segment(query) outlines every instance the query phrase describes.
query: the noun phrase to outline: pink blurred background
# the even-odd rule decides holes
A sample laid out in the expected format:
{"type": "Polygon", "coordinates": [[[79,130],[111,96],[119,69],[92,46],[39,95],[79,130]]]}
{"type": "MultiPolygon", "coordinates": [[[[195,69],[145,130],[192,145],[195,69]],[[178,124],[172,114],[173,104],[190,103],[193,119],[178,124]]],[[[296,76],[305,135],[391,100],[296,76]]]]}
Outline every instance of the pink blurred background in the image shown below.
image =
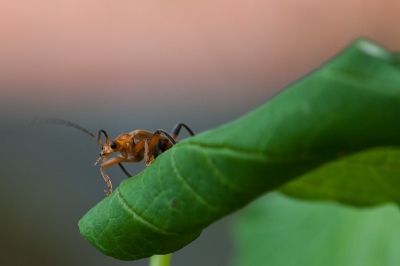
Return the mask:
{"type": "Polygon", "coordinates": [[[140,110],[136,105],[151,105],[153,112],[157,112],[154,106],[169,108],[172,104],[183,112],[192,111],[202,112],[205,105],[226,113],[228,108],[240,107],[246,109],[262,102],[283,87],[319,65],[359,36],[367,36],[394,50],[400,46],[400,20],[397,15],[400,3],[389,1],[265,1],[197,1],[188,3],[180,1],[120,1],[116,2],[87,0],[83,1],[74,0],[60,3],[42,0],[32,2],[18,0],[1,3],[0,9],[0,73],[2,106],[15,107],[16,103],[27,110],[31,108],[67,112],[71,110],[71,106],[88,107],[95,109],[114,108],[122,112],[135,112],[140,110]]]}
{"type": "MultiPolygon", "coordinates": [[[[288,1],[235,1],[116,1],[72,0],[67,2],[14,0],[0,2],[0,140],[4,151],[0,156],[1,182],[0,206],[2,213],[0,220],[0,265],[69,265],[73,264],[96,265],[116,263],[96,251],[78,235],[77,221],[90,207],[103,198],[102,191],[104,187],[98,169],[92,166],[99,149],[87,136],[69,129],[52,127],[28,128],[29,119],[34,115],[53,116],[71,120],[96,133],[99,128],[104,128],[113,136],[139,128],[154,130],[158,128],[170,129],[177,122],[186,122],[197,132],[207,130],[237,117],[261,104],[281,89],[331,58],[357,37],[362,36],[370,38],[392,50],[400,50],[400,2],[388,0],[288,1]]],[[[225,232],[227,218],[206,230],[198,241],[174,256],[177,265],[206,265],[229,265],[229,242],[225,232]]],[[[114,181],[115,187],[123,177],[119,171],[109,175],[120,177],[119,181],[114,181]]],[[[134,264],[147,265],[142,261],[134,264]]]]}

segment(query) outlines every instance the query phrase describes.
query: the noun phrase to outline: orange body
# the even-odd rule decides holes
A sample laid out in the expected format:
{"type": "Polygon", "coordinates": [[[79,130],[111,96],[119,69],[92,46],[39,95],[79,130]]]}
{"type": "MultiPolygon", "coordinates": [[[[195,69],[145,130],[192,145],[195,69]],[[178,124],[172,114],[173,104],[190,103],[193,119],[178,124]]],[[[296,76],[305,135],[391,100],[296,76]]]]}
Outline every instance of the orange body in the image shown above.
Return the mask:
{"type": "Polygon", "coordinates": [[[144,159],[146,165],[151,164],[158,155],[176,144],[176,139],[182,127],[185,127],[193,137],[194,133],[189,127],[182,123],[178,123],[173,129],[171,134],[161,129],[159,129],[154,133],[144,130],[136,130],[129,133],[121,134],[115,140],[110,141],[107,133],[103,130],[99,130],[99,136],[97,137],[82,127],[76,124],[66,120],[52,117],[33,117],[29,125],[46,124],[55,124],[69,126],[84,132],[97,140],[101,147],[100,157],[96,160],[95,165],[101,160],[102,160],[100,171],[108,186],[108,190],[103,192],[108,196],[112,193],[112,184],[104,169],[105,168],[118,164],[129,177],[131,176],[120,163],[125,162],[139,162],[144,159]],[[105,136],[106,142],[104,143],[99,139],[102,132],[105,136]],[[120,153],[117,157],[108,158],[112,153],[118,152],[120,153]],[[166,136],[161,136],[162,133],[166,136]]]}

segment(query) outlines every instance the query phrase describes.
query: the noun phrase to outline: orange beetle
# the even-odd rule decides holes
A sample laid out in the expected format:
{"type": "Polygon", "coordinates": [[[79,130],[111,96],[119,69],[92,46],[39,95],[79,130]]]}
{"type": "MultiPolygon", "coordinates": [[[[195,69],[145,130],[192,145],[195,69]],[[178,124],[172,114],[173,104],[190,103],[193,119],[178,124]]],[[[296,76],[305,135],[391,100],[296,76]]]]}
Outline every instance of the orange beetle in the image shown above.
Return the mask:
{"type": "Polygon", "coordinates": [[[100,157],[96,160],[95,165],[102,159],[100,171],[109,189],[104,191],[107,197],[112,193],[112,184],[110,179],[103,169],[118,164],[128,177],[133,176],[120,164],[123,162],[139,162],[144,159],[146,165],[150,165],[158,155],[167,150],[177,143],[176,140],[182,127],[186,128],[190,135],[194,135],[193,131],[186,125],[182,123],[178,123],[173,129],[171,134],[161,129],[156,130],[154,133],[144,130],[136,130],[129,133],[121,134],[115,140],[110,141],[108,136],[104,129],[99,131],[99,136],[97,137],[82,127],[69,121],[62,119],[50,117],[36,117],[38,116],[32,118],[30,125],[45,124],[52,124],[65,125],[82,131],[96,139],[102,148],[100,153],[100,157]],[[101,134],[102,132],[106,139],[105,144],[100,140],[101,134]],[[110,158],[107,157],[116,152],[120,152],[120,155],[110,158]]]}

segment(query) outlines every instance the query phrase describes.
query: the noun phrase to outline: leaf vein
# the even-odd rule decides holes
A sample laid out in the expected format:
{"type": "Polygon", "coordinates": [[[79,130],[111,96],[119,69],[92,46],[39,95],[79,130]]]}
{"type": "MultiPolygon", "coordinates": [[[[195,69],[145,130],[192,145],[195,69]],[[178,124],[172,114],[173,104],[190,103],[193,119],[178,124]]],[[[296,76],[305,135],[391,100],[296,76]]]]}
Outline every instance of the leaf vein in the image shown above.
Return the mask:
{"type": "Polygon", "coordinates": [[[343,161],[342,163],[349,165],[356,165],[364,167],[369,169],[372,171],[369,180],[378,186],[390,196],[390,198],[394,199],[398,199],[398,195],[399,195],[398,191],[395,186],[391,186],[386,182],[380,178],[378,174],[376,173],[378,169],[385,170],[383,171],[399,172],[399,169],[396,167],[391,167],[387,164],[382,166],[383,165],[379,165],[367,163],[360,161],[343,161]]]}
{"type": "Polygon", "coordinates": [[[206,160],[205,160],[207,164],[211,170],[211,172],[215,172],[214,173],[221,181],[223,183],[230,187],[231,189],[247,195],[253,195],[253,191],[248,191],[241,188],[236,185],[227,178],[219,171],[218,172],[218,168],[213,165],[212,162],[208,156],[204,156],[206,157],[206,160]]]}
{"type": "Polygon", "coordinates": [[[213,205],[206,201],[204,197],[202,197],[198,191],[196,191],[184,177],[179,170],[176,165],[176,163],[174,159],[175,151],[177,149],[173,149],[173,153],[174,152],[171,157],[171,163],[173,171],[177,174],[176,175],[193,195],[200,201],[209,208],[216,211],[217,210],[213,205]]]}
{"type": "MultiPolygon", "coordinates": [[[[213,145],[201,143],[190,142],[186,142],[183,144],[191,148],[197,147],[201,149],[205,149],[221,151],[225,150],[230,152],[238,157],[242,157],[247,159],[264,161],[272,163],[281,163],[294,162],[316,160],[321,161],[321,158],[327,158],[326,160],[328,161],[336,158],[339,151],[312,151],[306,152],[304,151],[300,152],[292,151],[294,152],[276,153],[270,153],[254,150],[250,150],[240,149],[235,147],[229,146],[225,146],[213,145]]],[[[352,152],[357,152],[356,150],[352,152]]]]}
{"type": "Polygon", "coordinates": [[[119,189],[117,189],[114,193],[118,192],[118,198],[124,207],[131,212],[133,216],[134,216],[143,223],[152,228],[162,233],[163,234],[169,235],[173,235],[177,233],[175,233],[167,231],[157,226],[146,219],[141,215],[134,211],[128,204],[125,200],[119,189]]]}

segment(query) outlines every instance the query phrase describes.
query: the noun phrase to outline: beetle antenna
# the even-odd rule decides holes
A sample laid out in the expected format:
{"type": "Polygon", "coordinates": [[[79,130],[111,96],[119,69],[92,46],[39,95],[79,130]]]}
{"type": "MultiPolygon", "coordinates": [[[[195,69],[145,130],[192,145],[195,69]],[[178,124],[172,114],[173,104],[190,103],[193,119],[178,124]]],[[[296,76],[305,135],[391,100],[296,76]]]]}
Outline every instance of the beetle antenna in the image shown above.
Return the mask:
{"type": "Polygon", "coordinates": [[[63,119],[52,117],[47,117],[33,116],[29,124],[29,126],[31,126],[45,124],[63,125],[74,128],[83,132],[94,138],[100,145],[102,148],[104,144],[102,141],[90,132],[84,128],[75,123],[63,119]]]}
{"type": "Polygon", "coordinates": [[[106,130],[101,129],[100,131],[99,129],[98,137],[99,141],[101,137],[101,133],[103,133],[106,139],[106,145],[108,145],[110,143],[108,135],[105,131],[106,130]]]}

